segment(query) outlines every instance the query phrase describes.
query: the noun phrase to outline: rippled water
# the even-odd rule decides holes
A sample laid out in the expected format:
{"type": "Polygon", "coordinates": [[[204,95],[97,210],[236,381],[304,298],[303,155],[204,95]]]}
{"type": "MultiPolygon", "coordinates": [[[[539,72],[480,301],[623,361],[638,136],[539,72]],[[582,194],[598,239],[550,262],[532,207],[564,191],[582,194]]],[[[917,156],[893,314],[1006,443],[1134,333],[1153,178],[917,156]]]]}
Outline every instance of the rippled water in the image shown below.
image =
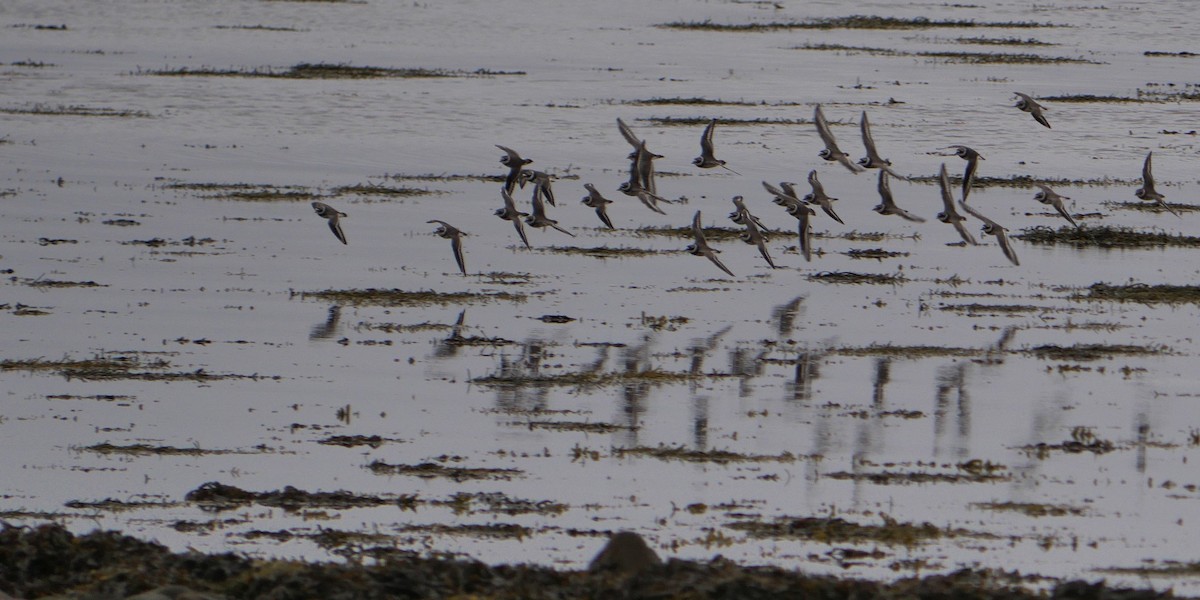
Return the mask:
{"type": "MultiPolygon", "coordinates": [[[[637,529],[665,555],[702,560],[718,553],[742,562],[882,578],[979,567],[1197,591],[1192,577],[1105,571],[1192,564],[1190,523],[1197,514],[1195,307],[1081,300],[1092,283],[1189,284],[1198,274],[1187,249],[1096,250],[1013,242],[1023,265],[1010,266],[990,237],[982,247],[959,247],[954,230],[931,219],[941,204],[936,185],[893,182],[898,203],[931,221],[916,225],[875,214],[875,178],[820,161],[811,107],[822,104],[845,151],[859,156],[858,114],[869,111],[878,146],[902,174],[932,175],[943,161],[957,175],[964,163],[936,152],[953,143],[981,151],[980,177],[1113,181],[1111,185],[1059,185],[1085,223],[1194,235],[1196,217],[1129,209],[1147,150],[1167,200],[1188,205],[1197,189],[1194,103],[1196,57],[1144,55],[1183,52],[1196,20],[1188,3],[999,3],[986,7],[927,3],[749,2],[323,2],[37,2],[0,4],[0,261],[6,362],[124,356],[155,372],[241,377],[96,380],[18,368],[0,370],[0,517],[17,524],[53,519],[80,531],[115,527],[177,547],[313,558],[332,556],[313,539],[322,529],[383,534],[363,544],[579,568],[613,529],[637,529]],[[578,235],[531,231],[532,252],[492,212],[500,203],[496,143],[511,146],[557,177],[555,218],[578,235]],[[292,512],[257,505],[215,514],[183,499],[209,480],[252,490],[349,491],[388,498],[386,507],[292,512]],[[775,271],[738,240],[713,241],[735,278],[682,251],[688,239],[647,234],[639,227],[686,227],[698,209],[706,226],[727,227],[734,194],[771,227],[775,271]],[[847,225],[816,217],[818,255],[808,264],[795,250],[794,220],[772,204],[758,182],[802,181],[817,168],[847,225]],[[735,32],[662,28],[666,22],[779,23],[852,14],[1051,26],[735,32]],[[840,518],[859,525],[930,523],[942,536],[913,544],[750,534],[744,526],[784,518],[840,518]],[[628,168],[617,118],[624,118],[659,155],[660,192],[686,201],[656,215],[616,190],[628,168]],[[303,63],[501,73],[437,78],[312,79],[154,75],[184,69],[278,72],[303,63]],[[318,300],[300,293],[363,288],[520,295],[518,299],[387,307],[318,300]],[[1047,102],[1050,131],[1011,106],[1015,90],[1039,96],[1171,94],[1167,102],[1047,102]],[[719,117],[717,153],[742,175],[693,168],[702,125],[667,126],[663,118],[719,117]],[[365,467],[374,463],[512,470],[468,480],[379,474],[365,467]],[[927,55],[931,52],[1019,53],[1081,60],[1046,64],[972,64],[927,55]],[[466,278],[429,221],[443,219],[466,231],[466,278]],[[349,245],[341,246],[310,208],[311,195],[342,209],[349,245]],[[586,181],[605,192],[617,231],[602,230],[591,210],[578,204],[586,181]],[[239,184],[310,195],[275,201],[222,199],[239,184]],[[1141,352],[1061,357],[1043,347],[1126,346],[1141,352]],[[353,185],[420,188],[435,194],[403,197],[336,191],[353,185]],[[828,272],[897,276],[893,283],[840,284],[812,276],[828,272]],[[195,454],[103,454],[103,444],[209,451],[195,454]],[[318,444],[333,435],[382,437],[378,447],[318,444]],[[595,248],[659,250],[648,255],[597,258],[595,248]],[[637,103],[663,97],[723,100],[717,105],[637,103]],[[960,37],[1044,42],[1049,45],[962,43],[960,37]],[[846,254],[876,248],[898,255],[866,261],[846,254]]],[[[971,203],[1013,231],[1059,224],[1024,187],[975,188],[971,203]]]]}

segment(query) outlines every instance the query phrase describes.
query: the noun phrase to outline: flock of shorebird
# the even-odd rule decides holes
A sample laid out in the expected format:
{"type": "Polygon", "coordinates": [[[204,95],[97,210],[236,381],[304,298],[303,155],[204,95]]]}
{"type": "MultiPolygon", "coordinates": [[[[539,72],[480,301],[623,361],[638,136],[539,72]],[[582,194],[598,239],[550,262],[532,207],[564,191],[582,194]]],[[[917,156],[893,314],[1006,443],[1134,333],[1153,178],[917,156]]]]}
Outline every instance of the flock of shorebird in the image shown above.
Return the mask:
{"type": "MultiPolygon", "coordinates": [[[[515,149],[496,144],[504,152],[499,161],[509,169],[502,188],[503,207],[494,211],[497,217],[511,222],[525,247],[532,249],[522,223],[541,229],[548,227],[575,237],[547,215],[546,204],[557,207],[550,174],[525,167],[534,161],[522,157],[515,149]],[[531,214],[519,210],[512,195],[517,187],[523,188],[532,184],[531,214]]],[[[862,111],[860,126],[866,156],[855,161],[840,149],[819,104],[814,109],[814,123],[825,147],[818,154],[824,160],[838,163],[855,174],[872,168],[879,172],[877,189],[882,202],[872,209],[883,215],[895,215],[913,222],[926,221],[898,207],[890,190],[889,177],[910,180],[891,169],[891,162],[880,155],[875,145],[866,112],[862,111]]],[[[963,144],[943,148],[966,161],[960,198],[956,204],[945,163],[941,165],[939,180],[943,209],[935,218],[954,227],[966,245],[979,245],[956,206],[983,223],[981,232],[995,237],[1005,257],[1015,265],[1020,263],[1007,235],[1007,229],[984,215],[967,203],[981,155],[963,144]]],[[[811,219],[817,212],[810,206],[817,206],[832,219],[844,224],[832,205],[838,199],[827,195],[814,169],[806,177],[812,191],[802,197],[791,182],[781,182],[778,188],[763,180],[762,185],[787,212],[798,220],[799,248],[806,261],[811,261],[811,219]]],[[[645,139],[640,138],[620,118],[616,119],[621,134],[631,146],[629,177],[617,190],[638,200],[652,211],[666,215],[659,203],[671,202],[657,194],[653,161],[663,157],[647,149],[645,139]]],[[[746,229],[739,235],[745,243],[754,245],[771,268],[777,267],[766,246],[768,229],[745,206],[742,195],[731,198],[735,208],[728,218],[746,229]]],[[[719,251],[709,246],[701,225],[701,210],[696,210],[690,226],[694,240],[685,251],[708,259],[726,274],[735,276],[716,255],[719,251]]],[[[691,164],[703,169],[721,168],[739,174],[715,156],[714,131],[718,121],[714,117],[701,134],[701,153],[691,164]]],[[[1139,199],[1151,202],[1179,217],[1155,188],[1152,173],[1152,151],[1143,161],[1142,186],[1133,193],[1139,199]]],[[[467,275],[462,242],[464,232],[442,220],[430,220],[438,226],[434,234],[451,241],[454,258],[463,275],[467,275]]],[[[1039,189],[1033,199],[1051,207],[1075,228],[1083,230],[1063,204],[1068,199],[1045,185],[1035,184],[1039,189]]],[[[615,229],[605,209],[611,202],[591,183],[583,184],[588,193],[581,202],[593,209],[606,228],[615,229]]],[[[322,202],[311,203],[316,213],[325,219],[339,242],[348,243],[339,220],[347,215],[322,202]]],[[[1015,107],[1030,114],[1036,122],[1047,128],[1051,126],[1044,113],[1047,108],[1028,95],[1017,91],[1015,107]]]]}

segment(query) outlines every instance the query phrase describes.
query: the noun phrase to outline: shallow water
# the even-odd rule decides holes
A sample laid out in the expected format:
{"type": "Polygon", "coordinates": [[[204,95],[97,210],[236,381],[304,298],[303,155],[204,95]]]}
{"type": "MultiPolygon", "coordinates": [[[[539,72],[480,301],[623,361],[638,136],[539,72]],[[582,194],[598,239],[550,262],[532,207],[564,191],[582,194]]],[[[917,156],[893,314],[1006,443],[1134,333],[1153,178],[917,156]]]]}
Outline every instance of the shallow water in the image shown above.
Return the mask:
{"type": "MultiPolygon", "coordinates": [[[[963,161],[936,153],[949,144],[968,144],[984,154],[979,176],[1115,180],[1111,185],[1057,185],[1085,223],[1195,235],[1195,216],[1128,209],[1149,149],[1160,188],[1172,203],[1189,204],[1197,189],[1190,74],[1199,58],[1142,54],[1191,50],[1172,34],[1196,27],[1185,3],[999,3],[986,8],[925,3],[771,3],[674,1],[579,4],[533,1],[417,3],[365,2],[11,2],[0,5],[0,269],[12,270],[2,297],[6,361],[123,357],[170,362],[161,372],[240,377],[209,380],[95,380],[16,368],[0,371],[0,516],[14,524],[61,520],[78,531],[113,527],[183,548],[324,559],[335,556],[313,538],[324,530],[382,533],[362,545],[469,555],[487,561],[584,566],[609,530],[637,529],[665,555],[704,560],[718,553],[741,562],[881,578],[981,567],[1200,592],[1196,578],[1162,568],[1193,561],[1188,525],[1196,515],[1195,305],[1151,305],[1080,300],[1092,283],[1188,284],[1197,277],[1187,249],[1098,250],[1014,242],[1022,266],[1010,266],[990,237],[979,247],[960,247],[954,230],[932,219],[941,204],[936,185],[893,181],[897,202],[931,221],[917,225],[874,214],[876,180],[819,160],[811,106],[821,103],[844,150],[859,156],[858,117],[869,110],[877,144],[902,174],[961,173],[963,161]],[[497,144],[509,145],[559,177],[554,217],[579,236],[530,230],[531,251],[494,215],[501,173],[497,144]],[[411,502],[371,508],[288,511],[256,505],[215,514],[183,499],[209,480],[253,490],[349,491],[411,502]],[[640,227],[686,227],[698,209],[706,226],[727,227],[734,194],[773,229],[774,271],[738,240],[713,241],[735,278],[682,251],[688,239],[647,234],[640,227]],[[1054,25],[866,30],[691,31],[655,27],[665,22],[787,22],[853,14],[1054,25]],[[772,523],[779,517],[838,517],[861,525],[930,523],[942,535],[923,541],[817,539],[795,535],[752,536],[740,523],[772,523]],[[818,215],[813,263],[796,253],[795,221],[771,203],[758,182],[802,181],[817,168],[847,226],[818,215]],[[155,69],[283,70],[303,62],[509,74],[434,78],[310,79],[154,75],[155,69]],[[617,118],[624,118],[660,155],[661,193],[688,199],[658,216],[615,190],[628,168],[617,118]],[[521,299],[390,307],[321,301],[300,293],[361,288],[521,294],[521,299]],[[742,175],[692,168],[701,126],[665,126],[656,118],[714,117],[803,123],[727,123],[717,129],[717,153],[742,175]],[[236,183],[307,193],[348,213],[342,247],[303,198],[266,201],[223,199],[236,183]],[[1050,131],[1010,105],[1013,90],[1042,96],[1177,94],[1162,103],[1047,103],[1050,131]],[[516,470],[470,480],[376,474],[373,463],[516,470]],[[916,54],[934,52],[1029,53],[1091,63],[965,64],[916,54]],[[439,218],[464,230],[468,277],[458,275],[447,242],[430,234],[439,218]],[[593,182],[612,200],[613,232],[577,201],[593,182]],[[811,277],[824,271],[900,276],[891,284],[840,284],[811,277]],[[102,454],[102,443],[210,451],[197,454],[102,454]],[[435,194],[407,196],[334,192],[351,185],[421,188],[435,194]],[[659,249],[645,256],[602,258],[552,247],[659,249]],[[1107,346],[1098,358],[1046,355],[1041,346],[1107,346]],[[749,104],[641,106],[636,100],[695,97],[749,104]],[[319,445],[332,435],[382,436],[379,447],[319,445]],[[962,37],[1037,39],[1048,46],[962,44],[962,37]],[[881,260],[855,259],[846,252],[875,249],[901,253],[881,260]],[[492,344],[447,344],[460,317],[459,338],[495,338],[492,344]],[[796,49],[822,43],[894,53],[796,49]],[[134,506],[88,505],[110,499],[134,506]]],[[[1060,224],[1025,188],[991,186],[972,190],[972,204],[1013,231],[1060,224]]]]}

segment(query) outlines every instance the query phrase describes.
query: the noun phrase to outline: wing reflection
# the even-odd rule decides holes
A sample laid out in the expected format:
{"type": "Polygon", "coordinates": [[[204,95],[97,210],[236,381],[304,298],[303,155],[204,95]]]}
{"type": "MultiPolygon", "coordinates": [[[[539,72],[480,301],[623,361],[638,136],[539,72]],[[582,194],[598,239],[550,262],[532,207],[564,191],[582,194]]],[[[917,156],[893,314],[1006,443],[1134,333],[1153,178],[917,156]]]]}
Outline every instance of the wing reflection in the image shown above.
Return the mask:
{"type": "Polygon", "coordinates": [[[332,338],[336,333],[340,319],[340,313],[341,309],[340,305],[334,304],[329,307],[325,321],[312,327],[309,337],[310,341],[320,340],[332,338]]]}

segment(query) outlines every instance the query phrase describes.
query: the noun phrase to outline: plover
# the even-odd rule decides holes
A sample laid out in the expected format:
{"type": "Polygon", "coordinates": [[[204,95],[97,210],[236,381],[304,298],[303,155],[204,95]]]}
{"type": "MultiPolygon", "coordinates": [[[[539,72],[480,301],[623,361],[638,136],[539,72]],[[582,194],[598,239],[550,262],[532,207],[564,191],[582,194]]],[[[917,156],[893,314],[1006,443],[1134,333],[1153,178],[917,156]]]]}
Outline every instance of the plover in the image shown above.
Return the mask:
{"type": "Polygon", "coordinates": [[[1015,107],[1025,112],[1029,112],[1035,120],[1047,128],[1052,128],[1043,113],[1044,110],[1048,110],[1048,108],[1034,100],[1031,96],[1020,92],[1014,92],[1018,99],[1015,107]]]}
{"type": "Polygon", "coordinates": [[[950,189],[949,177],[944,163],[942,163],[939,178],[939,185],[944,206],[943,211],[937,214],[937,219],[944,223],[952,224],[965,242],[971,245],[979,245],[973,236],[966,228],[964,224],[965,218],[956,210],[952,193],[950,189]]]}
{"type": "Polygon", "coordinates": [[[451,245],[455,260],[459,268],[463,275],[467,275],[463,253],[462,242],[461,238],[464,234],[460,230],[441,220],[431,220],[426,223],[436,223],[438,226],[434,233],[442,238],[451,240],[451,245]]]}
{"type": "Polygon", "coordinates": [[[735,211],[730,214],[730,219],[734,222],[743,226],[746,230],[738,236],[747,244],[755,245],[763,257],[772,268],[776,267],[765,245],[768,240],[763,233],[763,228],[760,221],[746,208],[742,196],[735,196],[731,199],[735,206],[735,211]]]}
{"type": "Polygon", "coordinates": [[[606,212],[606,205],[613,202],[603,197],[593,184],[585,182],[584,187],[588,190],[588,195],[583,198],[582,203],[591,208],[595,209],[596,214],[608,229],[615,229],[609,217],[606,212]]]}
{"type": "Polygon", "coordinates": [[[971,148],[963,145],[953,145],[946,148],[955,150],[955,155],[967,161],[962,182],[962,199],[965,203],[969,195],[975,176],[979,160],[985,159],[978,152],[971,148]]]}
{"type": "Polygon", "coordinates": [[[522,224],[522,218],[529,215],[517,210],[514,200],[509,192],[502,188],[501,192],[504,200],[504,207],[496,210],[494,214],[502,219],[511,221],[525,246],[531,248],[522,224]]]}
{"type": "Polygon", "coordinates": [[[825,160],[830,161],[836,161],[840,163],[852,172],[857,173],[864,171],[862,167],[856,164],[843,152],[838,148],[837,144],[819,104],[815,107],[814,116],[814,120],[819,134],[825,146],[825,148],[819,152],[819,156],[825,160]]]}
{"type": "Polygon", "coordinates": [[[984,223],[981,231],[985,234],[995,236],[1005,256],[1015,265],[1019,266],[1019,261],[1015,252],[1011,245],[1006,233],[1006,229],[980,213],[976,210],[964,202],[959,201],[959,205],[962,209],[970,214],[984,223]]]}
{"type": "Polygon", "coordinates": [[[521,172],[519,179],[519,185],[523,188],[526,183],[532,183],[534,186],[534,195],[540,195],[552,206],[557,206],[551,185],[552,180],[552,176],[544,172],[535,170],[526,170],[521,172]]]}
{"type": "Polygon", "coordinates": [[[326,219],[329,227],[334,234],[343,244],[347,244],[346,238],[340,224],[340,218],[348,216],[343,213],[322,202],[312,202],[311,205],[317,215],[326,219]]]}
{"type": "Polygon", "coordinates": [[[822,185],[818,179],[816,170],[812,170],[808,175],[808,181],[812,189],[812,193],[805,195],[803,199],[806,203],[819,205],[825,213],[838,222],[844,225],[844,221],[836,214],[831,203],[838,198],[829,197],[825,192],[822,185]]]}
{"type": "Polygon", "coordinates": [[[908,178],[897,173],[891,169],[891,162],[881,157],[876,148],[870,128],[867,114],[864,110],[861,116],[860,125],[864,146],[868,155],[858,160],[858,164],[866,169],[879,169],[888,173],[893,176],[907,181],[908,178]]]}
{"type": "Polygon", "coordinates": [[[575,234],[559,226],[557,221],[549,218],[546,214],[543,201],[541,195],[535,190],[532,199],[532,213],[525,218],[525,223],[533,227],[541,228],[550,227],[575,238],[575,234]]]}
{"type": "Polygon", "coordinates": [[[709,246],[701,227],[701,211],[697,211],[694,216],[692,223],[692,230],[694,242],[686,247],[686,251],[693,255],[706,257],[723,271],[734,278],[734,275],[717,257],[715,253],[718,252],[709,246]]]}
{"type": "Polygon", "coordinates": [[[1135,196],[1141,200],[1154,202],[1176,216],[1182,218],[1180,214],[1171,208],[1165,201],[1165,196],[1156,191],[1152,171],[1152,151],[1147,154],[1142,171],[1143,183],[1142,187],[1135,191],[1135,196]]]}
{"type": "Polygon", "coordinates": [[[1066,209],[1063,201],[1071,198],[1062,196],[1054,191],[1048,186],[1040,184],[1034,184],[1041,190],[1034,195],[1034,199],[1043,204],[1053,207],[1057,213],[1078,229],[1081,229],[1066,209]]]}
{"type": "Polygon", "coordinates": [[[735,174],[740,175],[741,174],[726,166],[726,161],[715,158],[714,144],[713,140],[714,130],[718,120],[714,117],[705,128],[701,138],[701,155],[693,160],[693,164],[698,167],[706,169],[710,168],[721,167],[735,174]]]}
{"type": "Polygon", "coordinates": [[[505,181],[505,189],[511,194],[515,187],[524,166],[533,162],[532,160],[523,158],[513,149],[497,144],[495,145],[506,153],[499,161],[510,169],[505,181]]]}
{"type": "Polygon", "coordinates": [[[912,214],[898,207],[895,202],[888,180],[889,174],[882,169],[879,173],[879,178],[877,188],[881,198],[881,203],[873,208],[874,211],[882,215],[896,215],[906,220],[914,222],[925,222],[924,218],[912,214]]]}

